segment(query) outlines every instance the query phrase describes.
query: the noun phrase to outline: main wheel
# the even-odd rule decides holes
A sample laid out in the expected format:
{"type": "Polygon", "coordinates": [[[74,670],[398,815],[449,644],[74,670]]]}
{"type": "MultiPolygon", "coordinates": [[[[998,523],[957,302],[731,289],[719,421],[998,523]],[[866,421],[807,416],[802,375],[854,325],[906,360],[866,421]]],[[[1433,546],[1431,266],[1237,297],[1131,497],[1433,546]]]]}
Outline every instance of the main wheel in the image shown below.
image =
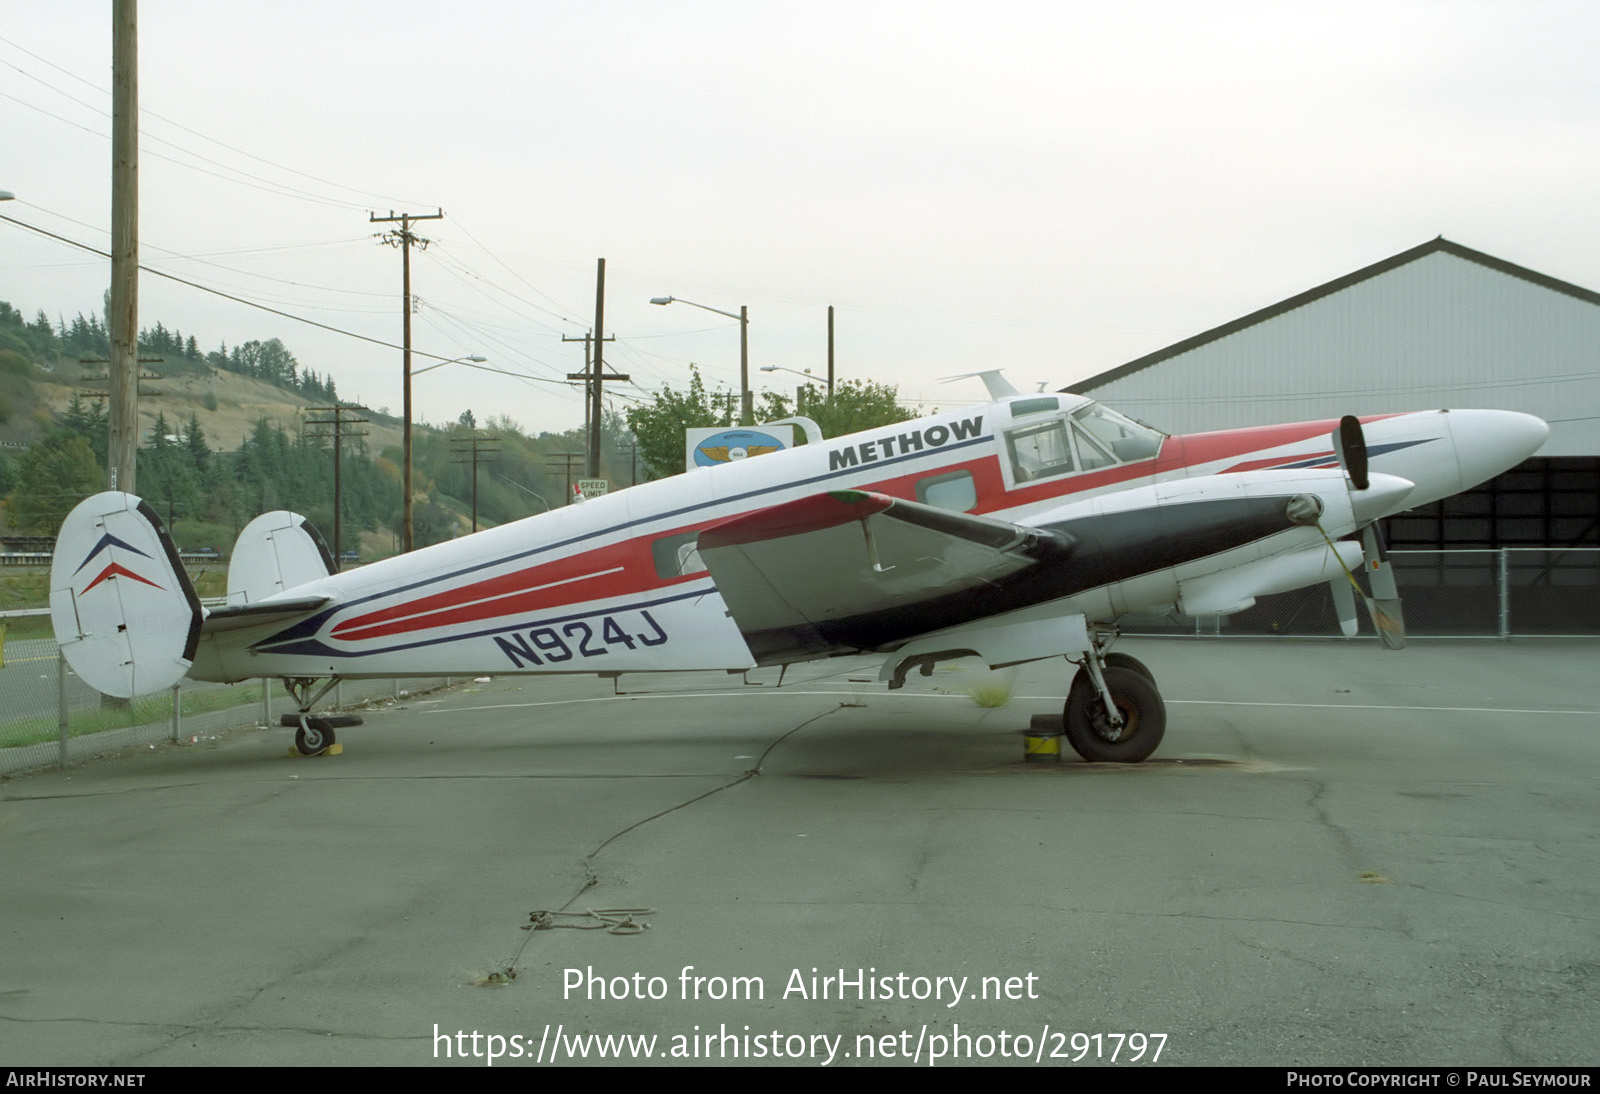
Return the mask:
{"type": "Polygon", "coordinates": [[[326,719],[306,717],[301,719],[300,724],[296,731],[295,741],[296,749],[300,754],[310,756],[323,752],[335,743],[335,732],[326,719]]]}
{"type": "Polygon", "coordinates": [[[1121,726],[1113,727],[1107,715],[1105,704],[1089,673],[1082,669],[1075,675],[1064,709],[1064,730],[1070,744],[1084,759],[1093,762],[1140,762],[1153,753],[1163,738],[1165,726],[1165,705],[1153,682],[1145,675],[1130,667],[1108,664],[1102,671],[1113,701],[1123,721],[1121,726]]]}
{"type": "Polygon", "coordinates": [[[1154,685],[1155,679],[1153,673],[1145,663],[1130,655],[1119,652],[1110,652],[1104,655],[1103,664],[1108,667],[1118,667],[1131,669],[1143,676],[1154,685]]]}

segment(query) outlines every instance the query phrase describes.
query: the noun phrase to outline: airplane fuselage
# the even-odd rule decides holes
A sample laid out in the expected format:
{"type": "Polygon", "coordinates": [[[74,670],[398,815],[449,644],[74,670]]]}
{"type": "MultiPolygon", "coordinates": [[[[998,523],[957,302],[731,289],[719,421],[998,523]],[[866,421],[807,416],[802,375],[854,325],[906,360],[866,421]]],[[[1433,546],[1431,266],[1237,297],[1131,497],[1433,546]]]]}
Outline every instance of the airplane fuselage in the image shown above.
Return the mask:
{"type": "MultiPolygon", "coordinates": [[[[491,672],[619,672],[746,668],[841,653],[893,650],[921,634],[995,616],[1020,621],[1064,614],[1105,622],[1129,610],[1177,606],[1192,612],[1234,610],[1258,595],[1327,580],[1345,565],[1327,545],[1379,516],[1444,497],[1503,470],[1537,448],[1545,425],[1527,416],[1491,411],[1439,411],[1364,419],[1376,492],[1352,496],[1329,439],[1336,423],[1327,421],[1182,436],[1161,436],[1075,395],[1020,396],[656,481],[312,582],[293,590],[296,597],[329,596],[326,608],[287,626],[268,624],[203,634],[190,676],[230,682],[255,677],[475,675],[491,672]],[[838,491],[858,491],[1038,531],[1041,552],[1055,544],[1061,561],[969,591],[936,596],[913,609],[833,611],[802,631],[737,622],[698,552],[699,533],[751,512],[838,491]],[[1300,498],[1300,520],[1285,513],[1300,498]]],[[[827,586],[837,562],[801,559],[775,589],[827,586]]],[[[876,567],[892,586],[894,567],[877,558],[876,567]]]]}

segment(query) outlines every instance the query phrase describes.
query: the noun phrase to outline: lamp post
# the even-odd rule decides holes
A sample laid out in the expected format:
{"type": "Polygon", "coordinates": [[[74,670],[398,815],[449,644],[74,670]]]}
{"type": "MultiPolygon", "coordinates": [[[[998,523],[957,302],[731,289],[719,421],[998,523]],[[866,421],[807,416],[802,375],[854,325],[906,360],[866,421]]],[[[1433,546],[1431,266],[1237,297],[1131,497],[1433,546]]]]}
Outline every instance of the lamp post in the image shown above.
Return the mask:
{"type": "Polygon", "coordinates": [[[740,425],[750,425],[753,417],[752,404],[752,394],[749,387],[748,374],[748,323],[747,306],[741,305],[738,315],[726,311],[672,296],[651,298],[650,303],[657,305],[667,305],[673,303],[683,303],[727,317],[738,320],[740,324],[740,366],[741,370],[740,377],[741,398],[740,403],[740,425]]]}
{"type": "Polygon", "coordinates": [[[782,366],[769,365],[760,367],[760,371],[766,372],[783,371],[804,377],[808,381],[807,385],[797,386],[796,395],[795,414],[802,413],[801,403],[803,390],[815,379],[809,370],[801,371],[782,366]]]}
{"type": "Polygon", "coordinates": [[[407,368],[404,379],[403,468],[403,532],[402,553],[409,553],[413,548],[412,434],[411,382],[413,377],[444,365],[464,362],[481,363],[487,359],[480,356],[467,356],[439,362],[422,369],[409,370],[409,350],[406,359],[407,368]]]}

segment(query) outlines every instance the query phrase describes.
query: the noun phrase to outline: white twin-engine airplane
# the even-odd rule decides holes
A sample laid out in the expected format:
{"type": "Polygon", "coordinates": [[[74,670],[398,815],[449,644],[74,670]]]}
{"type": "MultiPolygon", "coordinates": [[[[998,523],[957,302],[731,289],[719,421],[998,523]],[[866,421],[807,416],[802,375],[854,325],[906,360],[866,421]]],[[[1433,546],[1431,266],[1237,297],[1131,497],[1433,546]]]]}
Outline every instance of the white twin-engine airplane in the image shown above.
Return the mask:
{"type": "Polygon", "coordinates": [[[1486,410],[1446,410],[1168,436],[1075,394],[1020,394],[995,372],[981,374],[995,402],[827,441],[803,418],[808,444],[647,484],[338,574],[319,535],[298,515],[279,511],[259,517],[242,531],[231,560],[226,607],[201,606],[156,513],[136,496],[108,491],[83,501],[64,522],[52,562],[51,607],[57,640],[74,671],[105,694],[127,697],[168,689],[184,677],[215,682],[281,676],[300,708],[286,717],[302,753],[325,751],[346,719],[310,715],[339,678],[537,673],[744,670],[842,655],[883,654],[880,678],[892,689],[943,660],[975,656],[995,667],[1060,656],[1081,666],[1069,686],[1063,721],[1070,744],[1088,761],[1141,761],[1155,750],[1165,730],[1165,706],[1146,666],[1109,648],[1124,612],[1174,609],[1193,615],[1242,611],[1260,596],[1329,582],[1346,634],[1356,633],[1352,570],[1366,567],[1373,596],[1364,599],[1385,645],[1404,644],[1399,603],[1376,521],[1486,481],[1538,451],[1549,429],[1528,414],[1486,410]]]}

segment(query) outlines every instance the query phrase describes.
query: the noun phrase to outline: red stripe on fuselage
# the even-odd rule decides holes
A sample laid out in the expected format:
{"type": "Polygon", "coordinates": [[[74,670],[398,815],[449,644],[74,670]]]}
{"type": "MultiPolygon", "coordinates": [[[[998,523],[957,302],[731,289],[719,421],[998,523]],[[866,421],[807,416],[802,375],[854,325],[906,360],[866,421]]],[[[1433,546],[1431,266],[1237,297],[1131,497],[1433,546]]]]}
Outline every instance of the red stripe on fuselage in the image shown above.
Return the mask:
{"type": "Polygon", "coordinates": [[[656,573],[650,545],[656,539],[695,530],[685,528],[584,551],[565,558],[456,588],[346,620],[333,627],[332,636],[345,640],[362,640],[601,600],[693,580],[699,573],[661,579],[656,573]]]}
{"type": "MultiPolygon", "coordinates": [[[[1183,453],[1182,464],[1191,467],[1284,447],[1316,437],[1329,438],[1339,426],[1339,420],[1320,421],[1273,425],[1185,435],[1172,439],[1180,441],[1183,453]]],[[[1218,473],[1230,473],[1270,467],[1286,458],[1299,459],[1314,459],[1319,453],[1307,453],[1303,456],[1258,459],[1225,468],[1218,473]]],[[[1401,415],[1395,413],[1362,417],[1360,421],[1365,425],[1401,415]]],[[[1334,454],[1330,445],[1327,455],[1334,454]]]]}
{"type": "MultiPolygon", "coordinates": [[[[351,642],[616,598],[703,578],[703,572],[663,578],[657,574],[650,545],[662,539],[694,532],[730,519],[723,516],[601,547],[352,618],[335,625],[331,635],[351,642]]],[[[1337,421],[1259,427],[1168,437],[1157,457],[1006,490],[999,458],[994,454],[875,481],[851,483],[848,488],[916,501],[918,482],[966,470],[972,477],[979,502],[970,512],[983,515],[1299,443],[1312,437],[1331,435],[1337,421]]],[[[1224,470],[1238,471],[1281,462],[1281,458],[1251,460],[1224,470]]],[[[790,488],[782,483],[772,493],[790,488]]],[[[1362,419],[1368,423],[1388,415],[1362,419]]]]}

